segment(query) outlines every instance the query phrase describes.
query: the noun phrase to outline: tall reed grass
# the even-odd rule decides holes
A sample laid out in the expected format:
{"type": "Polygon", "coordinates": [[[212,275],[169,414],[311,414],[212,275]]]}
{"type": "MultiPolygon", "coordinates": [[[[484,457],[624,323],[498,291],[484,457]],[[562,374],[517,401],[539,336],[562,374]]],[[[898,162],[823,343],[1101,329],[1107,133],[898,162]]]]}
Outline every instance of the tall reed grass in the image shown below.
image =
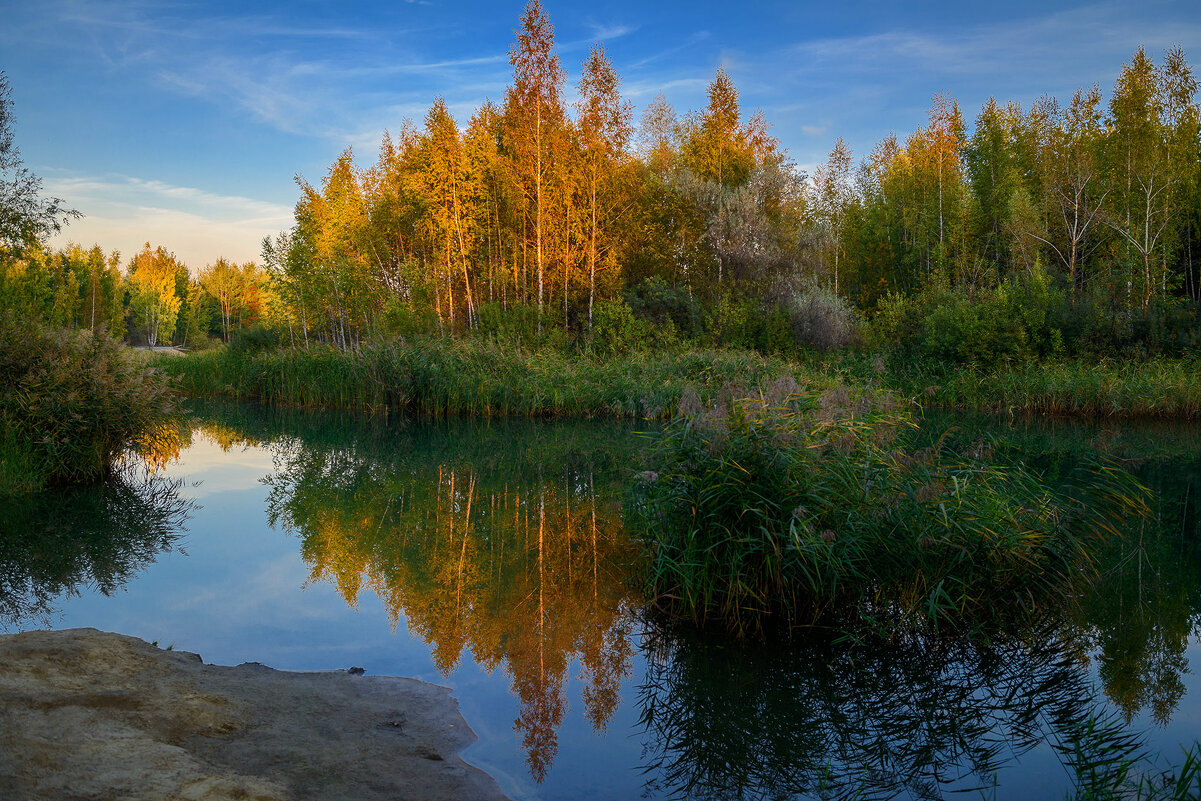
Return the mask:
{"type": "Polygon", "coordinates": [[[1167,418],[1201,420],[1201,359],[1154,359],[1141,361],[1072,361],[1013,364],[982,372],[967,368],[957,368],[947,372],[902,371],[896,376],[898,385],[927,404],[947,408],[966,408],[992,411],[1064,415],[1107,418],[1167,418]]]}
{"type": "Polygon", "coordinates": [[[713,405],[687,400],[666,432],[652,471],[648,471],[633,495],[632,513],[651,558],[650,592],[667,617],[754,636],[770,625],[797,626],[867,620],[894,626],[899,618],[918,618],[933,626],[971,626],[999,608],[1019,608],[1062,593],[1064,586],[1087,567],[1094,542],[1118,533],[1122,521],[1147,515],[1146,492],[1129,474],[1112,465],[1097,465],[1069,491],[1051,493],[1030,470],[991,464],[986,446],[971,454],[952,453],[942,442],[919,448],[907,408],[890,395],[838,387],[824,392],[805,391],[785,379],[758,396],[713,405]]]}
{"type": "MultiPolygon", "coordinates": [[[[547,417],[564,415],[669,419],[685,391],[691,388],[708,398],[730,383],[753,388],[793,373],[795,367],[787,362],[742,351],[695,351],[654,354],[633,354],[606,359],[554,349],[528,351],[481,340],[452,340],[435,338],[372,344],[354,353],[323,348],[272,351],[251,355],[220,350],[161,360],[155,363],[173,377],[182,393],[195,396],[217,395],[261,400],[272,404],[353,409],[371,413],[399,413],[435,415],[547,417]]],[[[814,374],[812,381],[824,387],[831,379],[814,374]]]]}

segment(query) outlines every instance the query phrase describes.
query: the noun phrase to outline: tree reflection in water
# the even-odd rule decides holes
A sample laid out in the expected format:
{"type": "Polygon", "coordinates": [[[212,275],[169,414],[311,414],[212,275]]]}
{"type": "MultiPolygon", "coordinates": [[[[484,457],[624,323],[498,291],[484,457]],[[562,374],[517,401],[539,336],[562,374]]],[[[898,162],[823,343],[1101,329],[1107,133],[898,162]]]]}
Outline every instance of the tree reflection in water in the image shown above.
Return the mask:
{"type": "Polygon", "coordinates": [[[433,662],[445,676],[456,668],[465,652],[487,670],[504,667],[521,706],[515,726],[521,737],[531,775],[541,782],[557,753],[557,731],[567,710],[566,686],[571,662],[579,662],[585,687],[581,696],[587,720],[602,730],[619,702],[622,681],[629,674],[632,650],[629,634],[636,602],[625,576],[634,553],[621,527],[614,477],[628,469],[632,439],[627,431],[616,437],[610,427],[520,427],[475,425],[468,436],[447,437],[438,424],[409,427],[349,442],[309,437],[278,440],[274,447],[275,472],[269,477],[268,520],[301,538],[302,555],[310,567],[310,580],[332,583],[352,607],[365,589],[380,597],[395,627],[403,616],[410,630],[431,645],[433,662]]]}
{"type": "Polygon", "coordinates": [[[1104,694],[1129,720],[1146,710],[1157,725],[1166,725],[1185,693],[1182,675],[1189,671],[1186,649],[1201,627],[1201,516],[1197,513],[1201,485],[1201,427],[1192,424],[1156,423],[1103,426],[1071,420],[1039,419],[1000,419],[986,415],[929,413],[927,429],[938,434],[952,427],[959,444],[987,440],[995,446],[998,458],[1020,460],[1037,468],[1051,485],[1069,479],[1076,465],[1099,453],[1121,461],[1152,491],[1152,519],[1105,543],[1094,557],[1099,579],[1079,587],[1077,602],[1066,608],[1062,623],[1083,652],[1095,659],[1104,694]]]}
{"type": "MultiPolygon", "coordinates": [[[[1133,429],[1107,450],[1113,455],[1144,454],[1138,476],[1157,492],[1155,524],[1113,542],[1096,558],[1100,580],[1065,592],[1056,620],[1033,632],[954,640],[907,630],[856,645],[802,639],[787,645],[750,647],[652,630],[644,642],[649,676],[640,698],[652,792],[722,798],[786,797],[801,791],[834,798],[899,793],[926,799],[955,788],[987,787],[1016,755],[1049,745],[1082,785],[1108,780],[1140,746],[1125,723],[1145,708],[1165,722],[1181,699],[1185,649],[1201,618],[1201,523],[1195,510],[1201,443],[1181,437],[1138,439],[1133,429]],[[1106,715],[1087,672],[1094,655],[1102,688],[1121,714],[1106,715]],[[1158,455],[1151,446],[1179,442],[1181,450],[1158,455]]],[[[268,480],[270,520],[298,535],[312,581],[329,582],[353,606],[365,589],[381,598],[395,627],[401,619],[429,644],[437,667],[449,674],[467,653],[486,670],[505,669],[521,708],[516,723],[533,777],[541,780],[555,758],[570,665],[579,664],[585,684],[580,701],[592,726],[606,727],[631,669],[640,598],[628,588],[633,554],[621,528],[621,502],[642,442],[623,426],[523,422],[385,425],[332,415],[222,405],[204,410],[204,430],[225,447],[241,442],[272,447],[276,470],[268,480]]],[[[1097,431],[1053,432],[1000,429],[993,420],[981,431],[962,427],[959,436],[996,438],[998,453],[1028,460],[1035,453],[1050,482],[1069,475],[1083,453],[1096,449],[1097,431]]]]}
{"type": "Polygon", "coordinates": [[[173,549],[195,504],[179,495],[181,480],[167,478],[140,461],[129,457],[103,482],[89,486],[46,491],[30,497],[0,499],[0,520],[4,520],[0,537],[0,629],[48,625],[55,599],[67,594],[78,594],[81,587],[91,587],[109,596],[163,552],[173,549]]]}
{"type": "Polygon", "coordinates": [[[648,678],[639,695],[651,792],[675,797],[735,799],[811,796],[836,799],[937,798],[968,790],[992,798],[1001,768],[1045,742],[1053,749],[1081,789],[1110,787],[1124,779],[1126,767],[1140,755],[1141,741],[1117,714],[1102,710],[1076,646],[1051,633],[993,638],[988,643],[910,631],[856,642],[796,641],[787,645],[730,647],[697,636],[658,629],[650,640],[648,678]]]}

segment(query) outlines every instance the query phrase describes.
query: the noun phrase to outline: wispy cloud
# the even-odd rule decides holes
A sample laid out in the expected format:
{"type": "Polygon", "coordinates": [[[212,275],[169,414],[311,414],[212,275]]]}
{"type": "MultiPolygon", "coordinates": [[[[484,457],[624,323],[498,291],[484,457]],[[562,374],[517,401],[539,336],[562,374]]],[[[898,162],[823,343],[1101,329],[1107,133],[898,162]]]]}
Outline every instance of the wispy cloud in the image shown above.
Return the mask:
{"type": "Polygon", "coordinates": [[[793,67],[810,71],[809,78],[845,84],[849,75],[875,75],[894,82],[935,75],[958,79],[965,75],[979,76],[999,85],[1001,92],[1008,86],[1065,81],[1074,85],[1100,79],[1098,72],[1114,73],[1139,43],[1156,52],[1176,43],[1201,39],[1201,16],[1191,23],[1167,22],[1139,13],[1127,3],[1102,3],[1048,13],[1009,23],[981,25],[938,33],[921,30],[896,30],[873,34],[803,41],[779,55],[791,55],[793,67]]]}
{"type": "Polygon", "coordinates": [[[592,39],[604,42],[610,42],[633,33],[639,29],[638,25],[616,24],[611,24],[589,23],[592,30],[592,39]]]}
{"type": "Polygon", "coordinates": [[[676,44],[660,50],[636,60],[628,67],[633,70],[639,70],[651,64],[662,61],[683,51],[693,48],[710,37],[710,32],[703,30],[695,32],[676,44]]]}

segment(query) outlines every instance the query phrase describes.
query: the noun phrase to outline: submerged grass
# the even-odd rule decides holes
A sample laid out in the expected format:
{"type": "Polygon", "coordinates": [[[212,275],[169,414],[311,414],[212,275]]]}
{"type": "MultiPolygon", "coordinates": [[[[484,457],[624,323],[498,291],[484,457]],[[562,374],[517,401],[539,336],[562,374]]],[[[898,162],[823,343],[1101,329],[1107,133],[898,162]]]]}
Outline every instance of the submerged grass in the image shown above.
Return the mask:
{"type": "Polygon", "coordinates": [[[825,391],[805,390],[782,380],[761,395],[712,405],[686,400],[658,450],[655,472],[645,472],[632,500],[633,517],[651,556],[650,593],[666,617],[742,635],[760,634],[766,625],[803,626],[849,619],[895,625],[899,618],[918,618],[933,626],[969,626],[1002,608],[1024,608],[1059,591],[1088,564],[1094,543],[1118,532],[1119,521],[1148,515],[1145,489],[1117,466],[1097,464],[1069,491],[1053,494],[1034,473],[1017,466],[1004,468],[991,462],[986,442],[967,453],[953,453],[942,443],[918,448],[909,410],[890,395],[840,387],[825,391]]]}
{"type": "MultiPolygon", "coordinates": [[[[796,372],[795,364],[742,351],[695,351],[655,354],[636,354],[603,360],[553,349],[528,351],[483,340],[454,340],[434,338],[373,344],[353,353],[322,347],[243,354],[226,349],[157,361],[159,368],[174,376],[179,389],[187,395],[216,395],[255,399],[279,405],[353,409],[371,413],[401,413],[435,415],[544,417],[564,415],[644,418],[670,418],[685,390],[692,388],[708,398],[727,385],[758,386],[796,372]]],[[[826,386],[830,379],[815,373],[810,381],[826,386]]]]}

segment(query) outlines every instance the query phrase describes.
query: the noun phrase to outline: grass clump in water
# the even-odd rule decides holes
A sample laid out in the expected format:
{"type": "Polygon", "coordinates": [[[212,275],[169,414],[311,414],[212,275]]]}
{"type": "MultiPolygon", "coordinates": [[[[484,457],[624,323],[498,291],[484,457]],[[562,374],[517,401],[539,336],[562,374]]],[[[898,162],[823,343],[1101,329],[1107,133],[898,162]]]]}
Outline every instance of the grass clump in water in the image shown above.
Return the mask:
{"type": "Polygon", "coordinates": [[[52,329],[32,322],[0,315],[0,496],[35,492],[48,485],[89,482],[102,478],[126,449],[154,449],[163,438],[176,407],[166,378],[133,361],[121,344],[102,334],[52,329]]]}
{"type": "Polygon", "coordinates": [[[657,451],[657,469],[643,473],[633,496],[634,518],[651,556],[650,590],[658,608],[670,618],[741,635],[761,633],[769,623],[786,627],[868,621],[893,624],[899,619],[919,619],[932,626],[968,627],[1001,609],[1029,609],[1055,591],[1062,600],[1067,585],[1081,574],[1098,539],[1117,534],[1120,520],[1149,515],[1144,487],[1114,465],[1095,465],[1069,490],[1053,492],[1023,466],[998,466],[983,443],[971,453],[954,453],[942,442],[918,448],[912,415],[890,395],[841,387],[823,392],[804,392],[785,379],[753,397],[730,396],[707,406],[686,398],[657,451]]]}

